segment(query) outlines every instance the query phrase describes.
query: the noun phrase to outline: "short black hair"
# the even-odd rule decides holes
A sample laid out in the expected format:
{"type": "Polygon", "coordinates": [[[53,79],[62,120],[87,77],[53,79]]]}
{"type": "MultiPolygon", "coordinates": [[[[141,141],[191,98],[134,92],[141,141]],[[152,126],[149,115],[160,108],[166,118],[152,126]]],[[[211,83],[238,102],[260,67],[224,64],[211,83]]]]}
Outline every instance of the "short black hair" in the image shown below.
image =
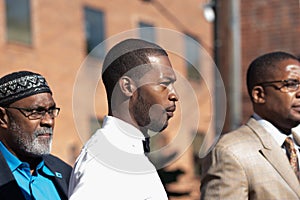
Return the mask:
{"type": "MultiPolygon", "coordinates": [[[[157,45],[140,39],[127,39],[117,44],[113,47],[111,49],[107,54],[104,60],[102,71],[102,80],[105,86],[107,94],[108,99],[110,99],[114,88],[119,79],[125,74],[129,71],[136,67],[150,63],[149,56],[168,56],[167,52],[164,49],[157,45]]],[[[139,78],[143,75],[149,70],[150,70],[149,66],[147,67],[143,67],[134,73],[135,78],[139,78]]]]}
{"type": "Polygon", "coordinates": [[[280,51],[275,51],[277,52],[271,52],[260,56],[253,60],[249,66],[249,67],[247,71],[247,87],[248,93],[252,101],[252,91],[253,87],[262,82],[266,81],[267,77],[268,79],[270,75],[278,66],[278,62],[289,59],[297,60],[299,59],[295,56],[289,53],[280,51]]]}

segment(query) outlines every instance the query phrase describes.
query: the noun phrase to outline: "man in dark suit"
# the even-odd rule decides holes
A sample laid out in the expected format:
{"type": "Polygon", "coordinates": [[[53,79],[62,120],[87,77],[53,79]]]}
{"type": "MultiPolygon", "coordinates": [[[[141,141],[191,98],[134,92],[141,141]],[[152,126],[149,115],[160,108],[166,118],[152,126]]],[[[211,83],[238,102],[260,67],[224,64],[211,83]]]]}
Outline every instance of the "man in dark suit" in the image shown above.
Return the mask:
{"type": "Polygon", "coordinates": [[[16,199],[21,200],[35,199],[39,200],[48,199],[54,200],[57,199],[67,199],[68,182],[72,168],[67,164],[58,158],[50,154],[51,148],[53,131],[55,119],[58,115],[60,110],[56,105],[49,87],[44,77],[39,74],[27,71],[22,71],[9,74],[0,79],[0,200],[16,199]]]}
{"type": "Polygon", "coordinates": [[[203,168],[203,172],[201,182],[201,199],[239,199],[264,200],[300,199],[299,168],[299,148],[300,142],[296,133],[293,133],[292,128],[297,126],[300,122],[300,64],[297,58],[289,53],[281,52],[272,52],[261,56],[256,59],[251,63],[247,72],[247,85],[250,98],[252,102],[254,113],[247,123],[236,130],[223,135],[210,153],[205,159],[204,166],[211,162],[209,167],[203,168]]]}

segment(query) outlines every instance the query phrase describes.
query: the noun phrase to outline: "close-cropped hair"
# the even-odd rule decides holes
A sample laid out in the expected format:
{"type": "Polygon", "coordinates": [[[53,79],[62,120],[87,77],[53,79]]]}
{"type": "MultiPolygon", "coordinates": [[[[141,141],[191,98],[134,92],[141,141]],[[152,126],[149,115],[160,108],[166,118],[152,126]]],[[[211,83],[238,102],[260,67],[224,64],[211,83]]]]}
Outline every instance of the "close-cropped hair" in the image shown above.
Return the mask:
{"type": "Polygon", "coordinates": [[[126,40],[118,44],[111,49],[108,53],[104,61],[102,72],[102,80],[105,86],[108,97],[110,98],[112,93],[113,89],[120,78],[126,74],[133,77],[131,78],[137,79],[141,78],[145,73],[151,69],[149,57],[152,56],[168,56],[167,52],[158,45],[141,40],[135,39],[129,39],[131,40],[126,40]],[[127,74],[130,70],[131,73],[127,74]]]}
{"type": "Polygon", "coordinates": [[[276,51],[278,52],[273,52],[262,55],[255,59],[251,62],[247,71],[247,87],[248,93],[251,99],[252,99],[252,91],[253,87],[263,82],[268,81],[267,79],[269,78],[271,73],[275,70],[277,69],[279,61],[280,62],[288,59],[299,60],[295,56],[289,53],[280,51],[276,51]]]}

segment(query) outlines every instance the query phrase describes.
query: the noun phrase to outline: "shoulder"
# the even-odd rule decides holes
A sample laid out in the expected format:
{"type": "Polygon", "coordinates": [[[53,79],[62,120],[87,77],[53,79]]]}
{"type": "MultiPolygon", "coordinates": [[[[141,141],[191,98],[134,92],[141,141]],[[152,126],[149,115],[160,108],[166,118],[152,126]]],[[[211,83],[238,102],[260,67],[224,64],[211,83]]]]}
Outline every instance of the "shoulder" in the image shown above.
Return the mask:
{"type": "Polygon", "coordinates": [[[64,166],[68,168],[71,168],[71,166],[61,159],[56,156],[55,156],[51,154],[43,156],[45,162],[49,164],[51,163],[52,164],[58,165],[57,164],[64,166]]]}
{"type": "Polygon", "coordinates": [[[84,149],[88,149],[92,147],[98,146],[98,147],[101,147],[101,145],[99,146],[99,144],[101,144],[106,137],[105,136],[105,131],[102,129],[97,129],[92,136],[88,139],[83,148],[84,149]]]}
{"type": "Polygon", "coordinates": [[[251,144],[254,142],[260,141],[259,140],[255,133],[250,127],[246,125],[242,125],[242,126],[235,130],[227,133],[224,133],[220,138],[216,145],[216,147],[232,147],[242,145],[246,145],[251,144]]]}
{"type": "Polygon", "coordinates": [[[216,156],[220,159],[227,159],[231,158],[241,162],[247,162],[248,157],[255,157],[259,155],[259,150],[264,148],[264,144],[265,140],[270,140],[261,137],[264,133],[258,131],[260,130],[252,127],[246,124],[233,131],[226,133],[220,137],[216,144],[212,149],[212,156],[216,156]],[[226,157],[220,156],[221,155],[226,155],[226,157]]]}
{"type": "Polygon", "coordinates": [[[51,154],[49,155],[47,155],[43,156],[44,161],[46,166],[50,168],[50,170],[54,171],[58,171],[63,172],[67,174],[70,174],[72,170],[72,167],[68,164],[59,158],[51,154]]]}

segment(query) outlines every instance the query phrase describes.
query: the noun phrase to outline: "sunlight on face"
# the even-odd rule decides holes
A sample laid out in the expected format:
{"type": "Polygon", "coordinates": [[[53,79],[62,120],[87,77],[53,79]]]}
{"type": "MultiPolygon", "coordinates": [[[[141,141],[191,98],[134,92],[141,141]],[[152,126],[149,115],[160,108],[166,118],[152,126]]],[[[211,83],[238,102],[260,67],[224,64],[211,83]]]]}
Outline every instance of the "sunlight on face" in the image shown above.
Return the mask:
{"type": "Polygon", "coordinates": [[[156,56],[148,56],[150,62],[153,63],[159,63],[160,59],[156,56]]]}
{"type": "Polygon", "coordinates": [[[296,65],[289,65],[286,67],[286,71],[290,73],[291,76],[300,77],[300,66],[296,65]]]}

